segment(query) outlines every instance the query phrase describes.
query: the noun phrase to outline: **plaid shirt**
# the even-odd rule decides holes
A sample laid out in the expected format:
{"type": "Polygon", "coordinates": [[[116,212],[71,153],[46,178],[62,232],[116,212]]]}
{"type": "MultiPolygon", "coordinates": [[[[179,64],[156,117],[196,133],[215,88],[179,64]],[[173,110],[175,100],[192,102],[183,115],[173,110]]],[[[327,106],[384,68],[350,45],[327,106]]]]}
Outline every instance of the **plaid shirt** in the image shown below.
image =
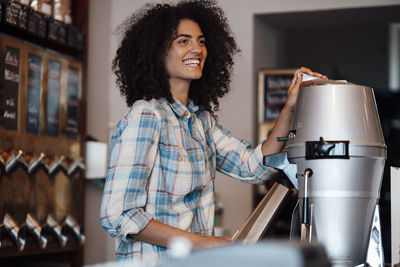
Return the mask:
{"type": "Polygon", "coordinates": [[[205,236],[213,235],[214,205],[214,182],[216,170],[242,181],[255,184],[263,183],[275,172],[262,164],[261,144],[253,151],[248,144],[233,137],[214,120],[208,112],[199,109],[189,100],[187,107],[177,100],[172,104],[163,98],[159,100],[137,101],[117,125],[111,138],[109,164],[101,209],[101,224],[112,236],[117,238],[117,260],[136,259],[145,260],[150,258],[155,259],[167,254],[167,249],[137,240],[127,235],[139,233],[152,218],[168,225],[205,236]]]}

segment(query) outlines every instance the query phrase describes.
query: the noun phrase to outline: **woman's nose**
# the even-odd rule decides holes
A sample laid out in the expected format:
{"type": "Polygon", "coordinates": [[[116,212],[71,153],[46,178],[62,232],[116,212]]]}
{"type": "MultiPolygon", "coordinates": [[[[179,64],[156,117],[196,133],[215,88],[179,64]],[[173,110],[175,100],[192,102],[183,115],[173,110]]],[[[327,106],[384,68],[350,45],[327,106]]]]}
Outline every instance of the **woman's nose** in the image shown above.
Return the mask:
{"type": "Polygon", "coordinates": [[[195,54],[200,54],[201,52],[201,48],[199,43],[197,42],[192,42],[191,46],[191,50],[190,51],[195,54]]]}

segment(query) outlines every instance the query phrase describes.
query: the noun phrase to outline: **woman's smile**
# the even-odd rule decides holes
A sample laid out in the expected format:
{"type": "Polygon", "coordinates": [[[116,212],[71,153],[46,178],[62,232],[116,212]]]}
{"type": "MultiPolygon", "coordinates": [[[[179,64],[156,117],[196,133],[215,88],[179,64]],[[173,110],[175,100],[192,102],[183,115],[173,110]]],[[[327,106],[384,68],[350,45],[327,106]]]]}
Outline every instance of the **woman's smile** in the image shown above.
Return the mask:
{"type": "Polygon", "coordinates": [[[201,59],[200,61],[200,59],[190,58],[188,59],[184,59],[183,62],[186,66],[200,66],[201,59]]]}

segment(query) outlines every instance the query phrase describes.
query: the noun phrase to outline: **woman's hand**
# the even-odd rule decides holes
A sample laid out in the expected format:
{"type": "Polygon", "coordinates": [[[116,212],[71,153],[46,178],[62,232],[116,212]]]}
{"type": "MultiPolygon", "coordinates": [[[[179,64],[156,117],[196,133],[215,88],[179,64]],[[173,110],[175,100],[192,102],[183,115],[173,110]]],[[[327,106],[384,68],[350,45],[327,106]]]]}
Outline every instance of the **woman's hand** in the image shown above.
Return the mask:
{"type": "Polygon", "coordinates": [[[195,241],[194,248],[196,249],[200,249],[214,247],[225,245],[229,244],[229,243],[233,242],[231,236],[201,236],[200,240],[196,242],[195,241]]]}
{"type": "Polygon", "coordinates": [[[290,110],[294,110],[297,100],[301,82],[302,82],[302,73],[304,73],[312,76],[321,78],[322,79],[327,79],[327,77],[319,73],[311,71],[311,70],[305,67],[300,67],[295,73],[288,90],[287,99],[285,106],[290,110]]]}

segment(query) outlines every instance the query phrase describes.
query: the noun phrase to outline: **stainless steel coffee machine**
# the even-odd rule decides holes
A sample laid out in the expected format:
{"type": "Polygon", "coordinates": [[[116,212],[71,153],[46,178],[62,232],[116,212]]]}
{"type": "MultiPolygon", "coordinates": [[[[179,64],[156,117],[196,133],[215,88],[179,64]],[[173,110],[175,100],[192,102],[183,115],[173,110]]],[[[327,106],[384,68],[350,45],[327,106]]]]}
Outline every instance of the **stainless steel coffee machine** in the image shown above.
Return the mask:
{"type": "Polygon", "coordinates": [[[368,87],[344,82],[325,80],[312,80],[304,83],[300,91],[293,121],[288,139],[287,154],[289,162],[297,165],[297,177],[299,193],[298,209],[300,212],[301,238],[307,242],[318,241],[324,245],[332,262],[333,266],[381,265],[383,257],[380,236],[379,213],[377,207],[387,149],[385,145],[375,101],[373,89],[368,87]],[[368,247],[372,252],[367,257],[368,247]]]}

